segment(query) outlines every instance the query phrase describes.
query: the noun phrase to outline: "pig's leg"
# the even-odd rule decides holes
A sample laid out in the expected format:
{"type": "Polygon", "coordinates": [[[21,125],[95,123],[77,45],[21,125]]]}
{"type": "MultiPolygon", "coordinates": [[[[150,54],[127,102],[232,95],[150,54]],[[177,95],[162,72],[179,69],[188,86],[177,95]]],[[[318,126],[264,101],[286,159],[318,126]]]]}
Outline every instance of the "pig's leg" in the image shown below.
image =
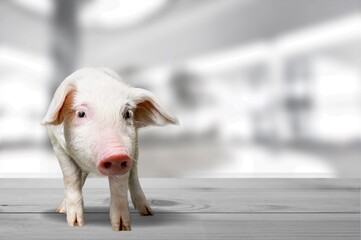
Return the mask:
{"type": "Polygon", "coordinates": [[[110,176],[109,181],[111,197],[110,204],[110,219],[113,230],[118,231],[131,231],[130,218],[130,214],[128,204],[128,182],[129,174],[121,175],[110,176]]]}
{"type": "MultiPolygon", "coordinates": [[[[57,209],[56,212],[61,213],[66,213],[66,203],[65,205],[66,200],[65,197],[64,199],[57,209]]],[[[82,186],[83,188],[86,179],[88,175],[88,173],[84,172],[82,172],[82,176],[81,178],[82,182],[82,186]]]]}
{"type": "Polygon", "coordinates": [[[77,223],[80,227],[84,225],[84,221],[83,210],[84,209],[83,202],[83,198],[81,189],[82,185],[82,181],[81,178],[82,172],[72,159],[58,146],[53,144],[54,146],[54,151],[58,159],[63,175],[64,184],[65,188],[65,202],[66,206],[67,222],[69,226],[75,226],[77,223]]]}
{"type": "Polygon", "coordinates": [[[134,206],[142,216],[146,216],[154,214],[146,199],[143,191],[140,184],[138,174],[137,167],[137,163],[135,160],[132,168],[130,172],[129,181],[129,188],[131,196],[132,202],[134,206]]]}

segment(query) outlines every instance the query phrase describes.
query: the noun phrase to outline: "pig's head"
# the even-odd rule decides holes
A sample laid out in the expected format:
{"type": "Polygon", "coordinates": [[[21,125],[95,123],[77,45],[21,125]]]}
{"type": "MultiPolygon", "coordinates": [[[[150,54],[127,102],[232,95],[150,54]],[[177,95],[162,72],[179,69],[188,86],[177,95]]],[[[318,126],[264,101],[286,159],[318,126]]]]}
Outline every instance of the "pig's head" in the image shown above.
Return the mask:
{"type": "Polygon", "coordinates": [[[167,124],[177,124],[178,120],[167,112],[152,93],[143,89],[130,87],[122,83],[119,76],[113,71],[106,69],[82,69],[74,73],[64,80],[56,91],[43,122],[46,125],[58,125],[63,126],[66,151],[83,170],[90,172],[99,172],[104,175],[123,175],[131,169],[133,161],[137,154],[137,129],[152,125],[161,126],[167,124]]]}

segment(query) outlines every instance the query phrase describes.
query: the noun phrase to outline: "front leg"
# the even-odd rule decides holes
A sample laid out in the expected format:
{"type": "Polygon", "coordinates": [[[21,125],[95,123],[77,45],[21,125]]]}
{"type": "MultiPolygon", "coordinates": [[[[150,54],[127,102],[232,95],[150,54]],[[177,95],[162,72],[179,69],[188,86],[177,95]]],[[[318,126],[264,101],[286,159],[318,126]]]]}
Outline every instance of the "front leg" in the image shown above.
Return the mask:
{"type": "Polygon", "coordinates": [[[117,175],[118,176],[109,176],[109,181],[111,197],[110,204],[110,219],[113,230],[118,231],[130,231],[131,229],[130,218],[130,214],[128,204],[128,183],[129,173],[121,176],[117,175]]]}
{"type": "Polygon", "coordinates": [[[65,190],[65,201],[67,218],[67,222],[69,226],[73,226],[77,225],[81,226],[84,225],[84,217],[83,213],[84,211],[82,191],[82,182],[81,178],[82,172],[81,170],[71,157],[65,152],[64,148],[65,144],[64,135],[61,127],[57,126],[48,126],[47,129],[49,137],[53,146],[54,152],[57,158],[63,174],[63,178],[65,190]]]}
{"type": "Polygon", "coordinates": [[[65,197],[66,212],[67,218],[67,222],[69,226],[73,226],[77,225],[82,226],[84,225],[84,214],[83,216],[84,209],[83,198],[82,193],[81,172],[80,170],[77,172],[72,173],[74,174],[66,175],[64,173],[65,197]]]}
{"type": "Polygon", "coordinates": [[[137,168],[137,162],[135,161],[132,168],[130,172],[129,181],[129,188],[133,205],[138,211],[140,215],[144,216],[153,215],[154,213],[147,201],[145,197],[144,193],[141,187],[139,180],[137,168]]]}
{"type": "MultiPolygon", "coordinates": [[[[65,213],[66,215],[66,198],[64,198],[62,202],[56,210],[56,212],[61,213],[65,213]]],[[[84,185],[87,177],[88,175],[88,173],[84,172],[82,172],[82,178],[81,176],[82,183],[82,187],[81,187],[82,189],[84,185]]]]}
{"type": "Polygon", "coordinates": [[[82,187],[82,179],[81,177],[82,173],[81,169],[77,166],[73,160],[57,143],[52,141],[55,154],[56,155],[62,171],[65,190],[65,201],[67,218],[67,222],[69,226],[73,226],[77,225],[82,226],[84,225],[84,218],[83,214],[84,208],[83,204],[82,187]]]}

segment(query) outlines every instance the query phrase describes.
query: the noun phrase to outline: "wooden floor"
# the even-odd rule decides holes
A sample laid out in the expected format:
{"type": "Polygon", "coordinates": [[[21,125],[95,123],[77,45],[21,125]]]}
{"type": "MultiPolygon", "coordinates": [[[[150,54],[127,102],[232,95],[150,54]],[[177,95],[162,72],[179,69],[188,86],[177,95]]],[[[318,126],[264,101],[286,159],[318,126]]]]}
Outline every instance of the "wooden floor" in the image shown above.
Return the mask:
{"type": "Polygon", "coordinates": [[[63,197],[62,179],[0,179],[0,239],[128,239],[274,239],[295,239],[360,240],[360,179],[142,179],[141,181],[148,199],[156,214],[148,217],[139,216],[131,206],[132,232],[114,232],[111,228],[108,215],[109,193],[107,180],[103,178],[92,178],[87,180],[84,190],[85,213],[85,226],[72,228],[66,226],[65,215],[55,213],[55,209],[63,197]]]}

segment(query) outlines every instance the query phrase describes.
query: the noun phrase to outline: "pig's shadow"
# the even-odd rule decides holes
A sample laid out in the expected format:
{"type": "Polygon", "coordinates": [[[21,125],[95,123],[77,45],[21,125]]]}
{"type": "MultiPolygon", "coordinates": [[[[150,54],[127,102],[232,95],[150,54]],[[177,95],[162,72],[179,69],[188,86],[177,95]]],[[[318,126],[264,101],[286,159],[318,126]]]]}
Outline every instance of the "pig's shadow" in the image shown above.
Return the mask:
{"type": "MultiPolygon", "coordinates": [[[[177,225],[181,224],[186,220],[186,216],[182,214],[180,215],[173,212],[168,212],[164,211],[160,212],[155,211],[155,215],[151,216],[140,216],[136,210],[132,207],[130,208],[131,214],[131,223],[133,227],[150,227],[158,225],[177,225]]],[[[85,212],[84,217],[86,226],[110,226],[109,211],[109,207],[85,207],[85,212]]],[[[59,222],[59,224],[66,224],[66,214],[55,213],[54,209],[50,209],[42,213],[43,217],[50,221],[55,222],[59,222]]],[[[157,201],[159,206],[171,206],[181,204],[174,201],[162,200],[157,201]]]]}

